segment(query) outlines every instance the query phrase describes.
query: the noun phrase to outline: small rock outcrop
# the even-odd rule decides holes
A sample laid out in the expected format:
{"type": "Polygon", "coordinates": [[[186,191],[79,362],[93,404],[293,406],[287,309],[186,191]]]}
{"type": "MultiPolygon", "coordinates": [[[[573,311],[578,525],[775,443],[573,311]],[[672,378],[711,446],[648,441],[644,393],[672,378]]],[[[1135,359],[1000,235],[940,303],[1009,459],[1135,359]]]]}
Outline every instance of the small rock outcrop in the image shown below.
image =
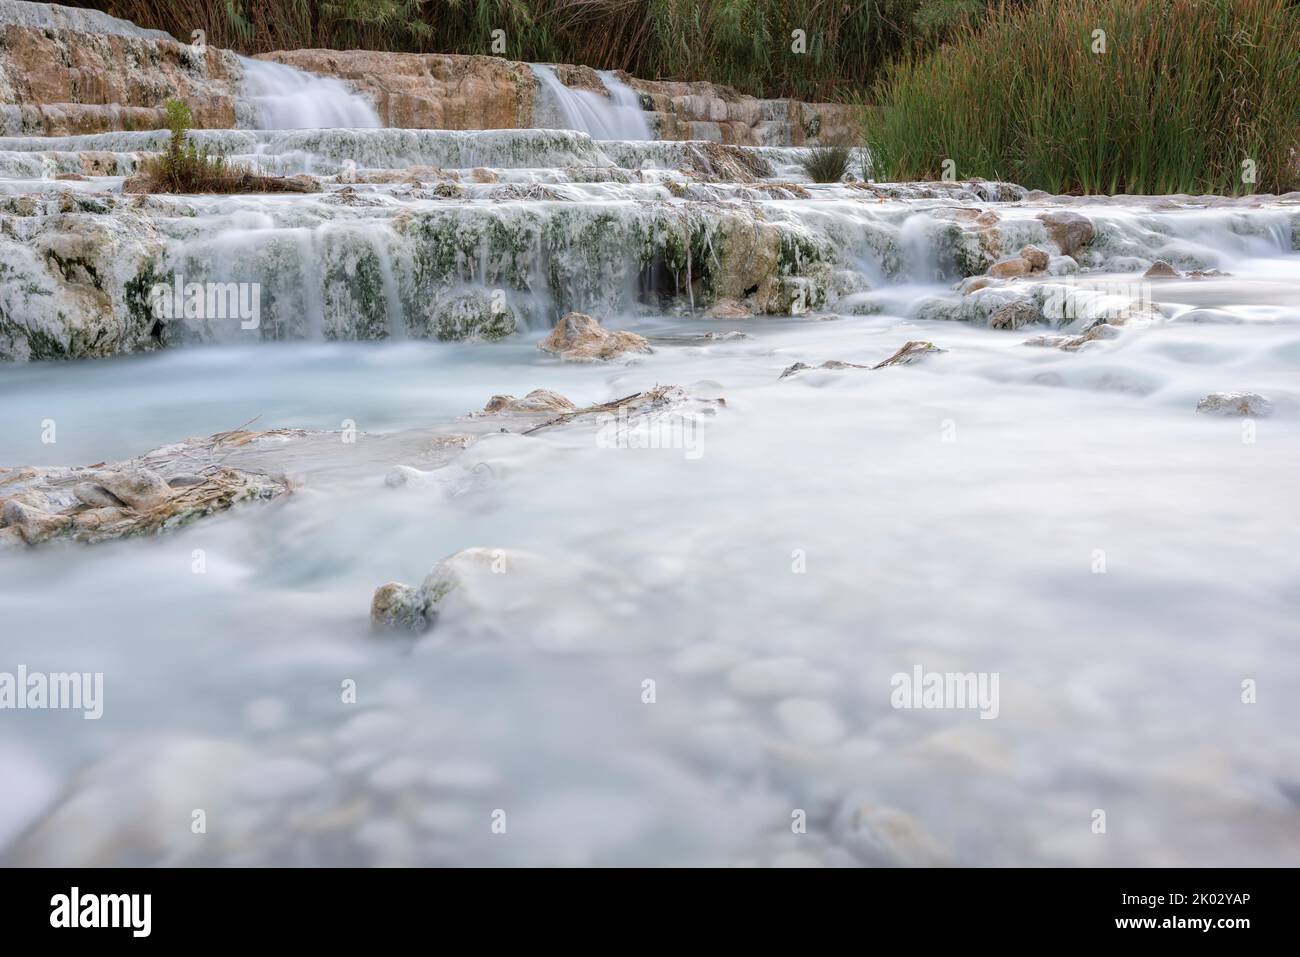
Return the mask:
{"type": "Polygon", "coordinates": [[[988,268],[987,275],[994,278],[1015,278],[1045,271],[1048,267],[1050,260],[1049,254],[1038,246],[1028,245],[1021,248],[1016,255],[995,262],[988,268]]]}
{"type": "Polygon", "coordinates": [[[0,114],[5,135],[72,135],[124,129],[152,129],[162,127],[165,99],[179,96],[191,106],[197,126],[230,128],[237,125],[238,89],[242,71],[237,56],[231,51],[182,43],[162,31],[147,30],[99,11],[7,0],[0,4],[0,114]]]}
{"type": "Polygon", "coordinates": [[[778,378],[782,379],[809,370],[820,369],[833,371],[851,369],[876,370],[892,366],[910,364],[930,355],[946,351],[927,341],[915,340],[908,342],[892,355],[884,360],[874,365],[868,365],[835,360],[828,360],[817,366],[811,366],[802,362],[797,362],[786,368],[778,378]]]}
{"type": "Polygon", "coordinates": [[[1053,335],[1039,336],[1025,341],[1024,345],[1039,347],[1057,348],[1063,351],[1074,352],[1092,342],[1115,338],[1121,333],[1115,324],[1100,322],[1091,327],[1087,332],[1077,335],[1053,335]]]}
{"type": "Polygon", "coordinates": [[[1267,416],[1273,412],[1273,403],[1261,394],[1249,392],[1222,392],[1208,394],[1197,403],[1197,412],[1227,416],[1267,416]]]}
{"type": "Polygon", "coordinates": [[[1022,299],[1012,301],[996,309],[989,317],[988,326],[992,329],[1000,329],[1015,330],[1027,325],[1038,323],[1042,319],[1040,311],[1032,301],[1022,299]]]}
{"type": "Polygon", "coordinates": [[[927,341],[919,340],[914,340],[908,342],[890,357],[871,367],[873,369],[879,369],[892,366],[911,364],[929,356],[947,351],[927,341]]]}
{"type": "Polygon", "coordinates": [[[537,345],[540,351],[571,361],[595,361],[611,359],[628,353],[647,354],[653,351],[644,337],[634,333],[623,331],[613,332],[603,329],[594,318],[583,313],[571,312],[561,317],[550,334],[537,345]]]}
{"type": "Polygon", "coordinates": [[[0,468],[0,546],[37,545],[58,539],[89,543],[160,532],[178,527],[246,501],[269,500],[289,491],[289,480],[223,464],[228,451],[273,433],[235,432],[175,444],[120,463],[83,468],[0,468]]]}
{"type": "Polygon", "coordinates": [[[1096,227],[1086,216],[1070,211],[1053,211],[1040,214],[1038,218],[1044,225],[1051,239],[1062,255],[1078,259],[1080,252],[1096,238],[1096,227]]]}
{"type": "Polygon", "coordinates": [[[511,395],[493,395],[484,407],[483,412],[491,414],[519,414],[560,413],[573,411],[577,408],[569,399],[551,390],[543,389],[535,389],[522,398],[517,398],[511,395]]]}
{"type": "Polygon", "coordinates": [[[1025,245],[1019,252],[1019,256],[1028,263],[1032,272],[1039,272],[1048,269],[1050,257],[1046,251],[1035,245],[1025,245]]]}
{"type": "Polygon", "coordinates": [[[485,577],[536,569],[541,565],[541,558],[530,553],[512,550],[474,547],[461,550],[437,563],[418,588],[399,582],[388,582],[378,587],[372,597],[370,619],[372,629],[378,632],[402,632],[418,634],[429,630],[451,609],[475,606],[478,602],[479,587],[485,577]]]}
{"type": "Polygon", "coordinates": [[[1181,274],[1169,263],[1163,260],[1157,260],[1148,268],[1144,274],[1144,278],[1180,278],[1181,274]]]}
{"type": "Polygon", "coordinates": [[[783,370],[779,378],[783,379],[797,373],[814,369],[836,370],[851,369],[868,369],[873,367],[860,364],[846,362],[838,360],[828,360],[815,367],[802,362],[797,362],[783,370]]]}

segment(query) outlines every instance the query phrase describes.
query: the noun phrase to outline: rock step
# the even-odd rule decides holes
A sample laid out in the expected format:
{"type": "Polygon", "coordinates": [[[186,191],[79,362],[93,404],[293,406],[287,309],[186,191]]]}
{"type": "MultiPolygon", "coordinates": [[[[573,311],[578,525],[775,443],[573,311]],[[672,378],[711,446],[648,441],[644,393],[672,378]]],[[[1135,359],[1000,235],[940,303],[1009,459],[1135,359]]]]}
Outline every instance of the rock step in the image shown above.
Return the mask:
{"type": "MultiPolygon", "coordinates": [[[[252,108],[240,92],[245,66],[233,51],[191,44],[94,11],[12,0],[0,0],[0,113],[0,132],[10,135],[64,135],[161,127],[165,100],[178,96],[190,104],[196,126],[206,129],[255,126],[252,108]]],[[[341,80],[372,100],[384,125],[395,128],[464,130],[536,128],[539,83],[529,64],[487,56],[394,53],[379,51],[294,50],[263,54],[257,57],[341,80]]],[[[692,139],[747,146],[800,146],[850,128],[852,117],[848,106],[757,99],[716,84],[655,81],[620,75],[639,96],[655,135],[670,140],[692,139]]],[[[605,92],[595,71],[587,67],[561,64],[555,71],[565,86],[605,92]]]]}

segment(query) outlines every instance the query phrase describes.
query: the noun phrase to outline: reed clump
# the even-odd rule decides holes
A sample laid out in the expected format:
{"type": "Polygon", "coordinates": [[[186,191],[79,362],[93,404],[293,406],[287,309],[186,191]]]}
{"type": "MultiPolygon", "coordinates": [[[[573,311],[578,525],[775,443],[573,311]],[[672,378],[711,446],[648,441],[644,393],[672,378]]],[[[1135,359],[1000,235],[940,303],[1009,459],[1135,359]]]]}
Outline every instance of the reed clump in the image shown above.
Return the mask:
{"type": "Polygon", "coordinates": [[[1283,0],[1060,0],[1032,7],[1004,6],[958,28],[941,50],[904,57],[887,69],[875,90],[875,108],[863,116],[877,179],[897,180],[939,178],[947,168],[959,177],[1001,178],[1057,193],[1281,193],[1300,187],[1296,148],[1300,139],[1300,7],[1283,0]]]}
{"type": "Polygon", "coordinates": [[[204,29],[208,43],[249,54],[300,48],[356,49],[498,55],[524,61],[583,64],[599,69],[620,69],[645,78],[714,81],[755,96],[839,99],[870,82],[887,58],[938,43],[961,17],[982,12],[989,0],[627,0],[217,0],[70,0],[77,5],[96,7],[187,41],[195,29],[204,29]]]}

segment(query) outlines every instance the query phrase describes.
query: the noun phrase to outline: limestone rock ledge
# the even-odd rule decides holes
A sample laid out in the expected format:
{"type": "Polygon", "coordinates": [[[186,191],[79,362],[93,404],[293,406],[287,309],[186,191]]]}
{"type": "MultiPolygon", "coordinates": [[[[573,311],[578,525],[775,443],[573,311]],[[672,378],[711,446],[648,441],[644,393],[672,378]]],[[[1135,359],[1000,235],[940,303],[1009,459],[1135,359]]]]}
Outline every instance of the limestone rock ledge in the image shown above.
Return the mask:
{"type": "MultiPolygon", "coordinates": [[[[5,135],[64,135],[159,128],[165,100],[179,96],[191,106],[196,127],[231,128],[252,126],[252,108],[239,96],[244,70],[235,52],[187,42],[96,11],[18,0],[0,0],[0,131],[5,135]]],[[[418,129],[477,130],[535,128],[539,84],[528,64],[489,56],[396,53],[380,51],[293,50],[262,54],[258,58],[286,64],[320,75],[339,78],[372,100],[385,126],[418,129]]],[[[749,146],[809,145],[851,127],[851,109],[843,105],[755,99],[714,83],[654,81],[620,75],[639,95],[651,129],[663,140],[695,139],[749,146]]],[[[597,73],[587,66],[559,65],[555,73],[565,85],[606,94],[597,73]]]]}
{"type": "Polygon", "coordinates": [[[226,465],[223,458],[232,450],[266,438],[274,442],[293,432],[285,429],[265,432],[229,432],[202,439],[188,439],[123,462],[78,468],[0,467],[0,548],[40,545],[57,539],[91,543],[164,532],[228,509],[242,502],[265,501],[290,492],[290,482],[283,476],[273,476],[226,465]]]}
{"type": "Polygon", "coordinates": [[[189,103],[197,126],[209,128],[237,127],[238,85],[243,73],[237,55],[230,51],[182,43],[160,31],[146,30],[96,11],[11,0],[0,0],[0,129],[6,135],[70,135],[120,130],[151,129],[161,126],[164,101],[177,96],[189,103]]]}
{"type": "MultiPolygon", "coordinates": [[[[486,56],[395,53],[374,51],[293,50],[261,54],[257,58],[282,63],[319,75],[337,77],[371,98],[385,126],[467,130],[535,127],[539,83],[527,63],[486,56]]],[[[658,138],[669,140],[702,140],[746,146],[798,146],[814,144],[830,136],[848,133],[854,121],[850,107],[839,104],[815,104],[783,99],[758,99],[714,83],[646,80],[618,72],[618,77],[639,95],[649,125],[658,138]]],[[[556,76],[567,86],[607,96],[596,70],[584,66],[557,65],[556,76]]]]}

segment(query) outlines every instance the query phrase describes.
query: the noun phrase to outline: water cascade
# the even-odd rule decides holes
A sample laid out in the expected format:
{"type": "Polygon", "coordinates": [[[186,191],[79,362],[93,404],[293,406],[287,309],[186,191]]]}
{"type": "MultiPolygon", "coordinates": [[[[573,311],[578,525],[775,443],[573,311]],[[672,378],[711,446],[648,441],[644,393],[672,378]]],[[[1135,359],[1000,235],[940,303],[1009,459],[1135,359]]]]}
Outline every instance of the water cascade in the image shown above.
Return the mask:
{"type": "Polygon", "coordinates": [[[539,98],[538,126],[574,130],[586,132],[595,140],[650,140],[654,138],[647,122],[637,94],[610,71],[603,71],[598,74],[608,94],[604,96],[589,90],[571,88],[561,82],[551,65],[533,64],[532,69],[541,86],[542,94],[539,98]]]}
{"type": "Polygon", "coordinates": [[[238,58],[245,71],[243,90],[245,98],[252,108],[255,129],[271,130],[338,128],[343,129],[377,129],[383,125],[373,107],[366,98],[353,92],[341,80],[317,76],[284,64],[243,57],[238,58]]]}
{"type": "Polygon", "coordinates": [[[104,720],[28,708],[0,713],[0,865],[863,865],[1294,866],[1300,721],[1296,531],[1300,522],[1300,208],[1294,197],[1054,196],[999,182],[809,182],[802,149],[652,140],[631,90],[604,74],[607,95],[567,88],[543,65],[541,129],[469,131],[382,128],[363,97],[283,65],[244,60],[258,128],[192,131],[194,142],[267,171],[312,176],[305,193],[190,195],[127,192],[144,156],[165,146],[166,130],[0,139],[0,673],[103,674],[104,720]],[[91,542],[30,539],[158,513],[97,490],[107,463],[177,461],[184,473],[142,487],[166,509],[236,467],[288,489],[138,535],[91,542]],[[371,634],[371,598],[382,583],[420,583],[441,560],[469,548],[509,553],[508,574],[472,568],[446,586],[428,633],[371,634]],[[1001,677],[1000,712],[899,707],[892,683],[920,670],[1001,677]],[[537,347],[568,309],[647,347],[592,361],[567,361],[537,347]],[[630,421],[610,403],[672,384],[680,403],[630,421]],[[207,294],[175,315],[157,316],[150,291],[181,285],[207,294]],[[208,306],[225,289],[257,291],[255,322],[208,306]],[[1112,809],[1115,837],[1091,831],[1090,809],[1112,809]],[[1238,683],[1262,676],[1259,705],[1246,705],[1238,683]],[[509,809],[508,838],[490,830],[495,808],[509,809]],[[194,808],[209,814],[211,836],[190,832],[194,808]],[[564,411],[603,410],[609,429],[564,411]],[[538,390],[543,413],[512,410],[538,390]],[[806,833],[791,833],[792,809],[806,810],[806,833]]]}

